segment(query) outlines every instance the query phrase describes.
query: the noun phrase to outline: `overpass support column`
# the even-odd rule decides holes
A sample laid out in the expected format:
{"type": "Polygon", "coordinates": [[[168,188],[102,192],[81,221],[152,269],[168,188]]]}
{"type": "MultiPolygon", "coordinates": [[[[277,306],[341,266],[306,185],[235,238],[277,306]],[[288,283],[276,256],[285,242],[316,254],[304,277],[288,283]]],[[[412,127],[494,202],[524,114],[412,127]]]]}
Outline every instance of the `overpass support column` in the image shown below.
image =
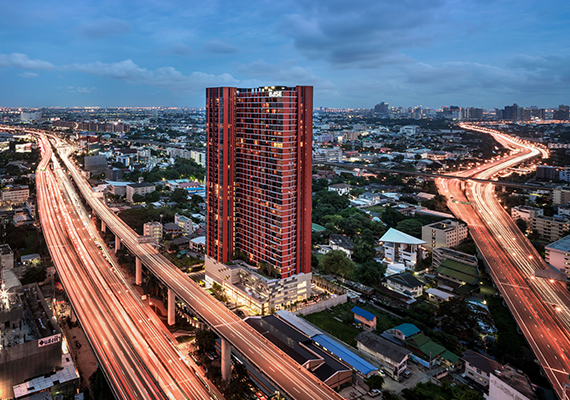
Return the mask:
{"type": "Polygon", "coordinates": [[[167,310],[168,316],[168,325],[174,325],[175,323],[175,296],[174,292],[170,289],[168,289],[168,312],[167,310]]]}
{"type": "Polygon", "coordinates": [[[101,232],[105,233],[106,231],[106,226],[104,221],[102,219],[101,222],[101,232]]]}
{"type": "Polygon", "coordinates": [[[121,246],[121,242],[120,238],[116,235],[115,236],[115,253],[116,253],[120,250],[121,246]]]}
{"type": "Polygon", "coordinates": [[[221,365],[222,379],[229,382],[231,378],[231,348],[230,344],[226,339],[222,338],[221,341],[221,365]]]}
{"type": "Polygon", "coordinates": [[[138,286],[140,286],[142,282],[142,265],[141,261],[139,257],[136,257],[136,265],[135,284],[138,286]]]}

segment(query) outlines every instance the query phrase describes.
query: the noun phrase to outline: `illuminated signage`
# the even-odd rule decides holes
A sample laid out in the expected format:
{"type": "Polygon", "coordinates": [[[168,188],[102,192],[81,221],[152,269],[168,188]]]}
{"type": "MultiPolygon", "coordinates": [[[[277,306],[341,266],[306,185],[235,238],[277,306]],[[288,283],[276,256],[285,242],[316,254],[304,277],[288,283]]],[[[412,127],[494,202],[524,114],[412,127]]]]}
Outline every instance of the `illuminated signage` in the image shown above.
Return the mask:
{"type": "Polygon", "coordinates": [[[269,91],[269,97],[275,97],[273,98],[282,97],[282,91],[269,91]]]}
{"type": "Polygon", "coordinates": [[[58,334],[38,340],[38,347],[42,347],[47,346],[52,344],[57,343],[61,341],[61,334],[58,334]]]}

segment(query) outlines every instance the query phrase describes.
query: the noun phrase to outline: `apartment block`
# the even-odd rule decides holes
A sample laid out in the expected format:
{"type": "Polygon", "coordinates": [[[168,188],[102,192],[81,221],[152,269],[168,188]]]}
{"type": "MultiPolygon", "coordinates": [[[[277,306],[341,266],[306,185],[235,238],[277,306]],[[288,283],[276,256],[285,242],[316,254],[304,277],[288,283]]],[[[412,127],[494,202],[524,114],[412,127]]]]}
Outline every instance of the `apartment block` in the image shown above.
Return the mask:
{"type": "Polygon", "coordinates": [[[570,221],[564,217],[557,215],[551,217],[544,217],[546,216],[532,218],[530,225],[533,232],[537,232],[541,237],[547,239],[551,241],[556,241],[562,238],[567,232],[570,228],[570,221]]]}
{"type": "Polygon", "coordinates": [[[29,192],[29,187],[26,185],[8,185],[2,189],[2,201],[11,203],[12,204],[24,204],[28,198],[30,193],[29,192]]]}
{"type": "Polygon", "coordinates": [[[514,220],[521,219],[527,222],[530,222],[532,218],[538,217],[542,217],[544,214],[544,210],[540,208],[528,206],[515,206],[517,207],[512,207],[511,211],[511,215],[514,220]]]}
{"type": "Polygon", "coordinates": [[[452,247],[456,246],[468,236],[468,230],[467,225],[462,222],[449,219],[427,225],[422,227],[422,240],[426,242],[425,247],[428,250],[432,250],[437,247],[452,247]]]}

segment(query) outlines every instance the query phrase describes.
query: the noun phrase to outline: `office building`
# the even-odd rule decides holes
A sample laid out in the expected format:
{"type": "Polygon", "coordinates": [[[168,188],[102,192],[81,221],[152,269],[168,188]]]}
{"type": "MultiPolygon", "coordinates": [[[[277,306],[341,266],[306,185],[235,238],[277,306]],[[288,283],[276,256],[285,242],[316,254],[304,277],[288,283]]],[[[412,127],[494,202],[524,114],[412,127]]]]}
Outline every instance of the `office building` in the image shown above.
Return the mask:
{"type": "Polygon", "coordinates": [[[560,105],[558,109],[554,111],[553,119],[555,120],[566,121],[570,119],[570,107],[567,105],[560,105]]]}
{"type": "Polygon", "coordinates": [[[194,161],[198,164],[204,167],[206,166],[206,153],[203,151],[190,150],[190,156],[193,161],[194,161]]]}
{"type": "Polygon", "coordinates": [[[530,226],[533,232],[537,232],[539,236],[550,241],[556,241],[562,238],[566,232],[570,229],[570,221],[564,217],[557,215],[550,217],[545,216],[532,218],[530,222],[530,226]]]}
{"type": "Polygon", "coordinates": [[[433,249],[432,256],[432,268],[438,268],[445,260],[449,260],[458,262],[468,266],[477,267],[478,265],[478,260],[476,256],[455,250],[445,247],[438,247],[433,249]]]}
{"type": "Polygon", "coordinates": [[[546,262],[559,271],[566,274],[570,274],[570,234],[546,246],[545,247],[545,258],[546,262]]]}
{"type": "Polygon", "coordinates": [[[408,268],[414,268],[417,262],[423,259],[423,250],[422,245],[425,245],[426,242],[392,228],[390,228],[382,237],[379,243],[383,246],[385,255],[384,261],[390,264],[402,264],[408,268]]]}
{"type": "Polygon", "coordinates": [[[8,185],[2,189],[2,201],[7,202],[13,204],[24,204],[27,200],[29,196],[29,187],[26,185],[8,185]]]}
{"type": "Polygon", "coordinates": [[[310,272],[311,250],[311,177],[312,111],[313,88],[308,86],[286,87],[276,86],[243,89],[232,87],[208,88],[206,92],[207,151],[206,202],[207,211],[206,236],[206,274],[213,261],[224,263],[231,261],[234,254],[239,254],[251,264],[256,265],[262,263],[275,269],[280,277],[285,278],[297,274],[310,272]]]}
{"type": "Polygon", "coordinates": [[[193,223],[192,219],[183,215],[176,213],[174,219],[174,223],[184,230],[184,234],[189,234],[193,232],[193,223]]]}
{"type": "Polygon", "coordinates": [[[536,400],[539,398],[535,392],[535,387],[531,382],[527,376],[520,371],[507,364],[499,369],[490,372],[489,377],[489,387],[488,391],[485,395],[485,400],[508,400],[512,399],[521,400],[536,400]]]}
{"type": "Polygon", "coordinates": [[[558,172],[556,167],[554,166],[542,165],[538,165],[536,168],[536,179],[540,181],[550,181],[557,180],[558,178],[558,172]]]}
{"type": "Polygon", "coordinates": [[[453,220],[445,220],[427,225],[422,227],[422,239],[426,242],[425,246],[427,250],[432,250],[437,247],[454,247],[461,243],[468,235],[468,230],[467,225],[459,221],[453,220]]]}
{"type": "Polygon", "coordinates": [[[145,182],[138,182],[140,183],[126,184],[126,200],[131,203],[134,203],[133,197],[136,193],[144,198],[145,194],[154,192],[157,187],[153,184],[145,182]]]}
{"type": "Polygon", "coordinates": [[[157,241],[161,240],[163,236],[163,224],[157,221],[152,221],[154,222],[148,222],[143,224],[143,236],[150,237],[151,237],[157,241]]]}
{"type": "Polygon", "coordinates": [[[380,103],[375,105],[374,110],[374,112],[378,114],[383,115],[389,114],[390,110],[389,109],[389,104],[384,102],[382,102],[380,103]]]}
{"type": "Polygon", "coordinates": [[[342,163],[342,149],[339,145],[339,147],[327,148],[318,148],[313,151],[313,163],[324,162],[333,162],[342,163]]]}
{"type": "Polygon", "coordinates": [[[539,217],[544,215],[544,210],[540,208],[528,206],[516,206],[511,208],[511,216],[515,221],[521,219],[527,222],[530,222],[532,218],[539,217]]]}
{"type": "MultiPolygon", "coordinates": [[[[85,156],[84,161],[84,171],[90,171],[91,173],[96,175],[104,173],[107,167],[107,159],[105,155],[95,155],[91,156],[85,156]]],[[[120,162],[122,161],[117,160],[120,162]]]]}

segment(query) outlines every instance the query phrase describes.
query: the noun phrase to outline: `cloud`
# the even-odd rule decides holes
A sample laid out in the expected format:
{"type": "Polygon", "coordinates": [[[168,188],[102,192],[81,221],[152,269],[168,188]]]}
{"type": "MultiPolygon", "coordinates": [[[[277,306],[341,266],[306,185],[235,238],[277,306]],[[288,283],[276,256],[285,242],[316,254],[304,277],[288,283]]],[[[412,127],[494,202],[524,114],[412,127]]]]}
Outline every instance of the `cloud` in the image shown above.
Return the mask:
{"type": "Polygon", "coordinates": [[[82,93],[86,94],[91,93],[97,89],[94,87],[80,87],[70,86],[66,88],[68,89],[67,90],[72,93],[76,92],[78,93],[82,93]]]}
{"type": "Polygon", "coordinates": [[[356,67],[361,68],[376,68],[386,65],[408,63],[413,60],[400,52],[402,48],[424,46],[431,41],[435,30],[431,30],[431,35],[425,28],[429,25],[436,25],[444,16],[445,0],[426,1],[422,0],[383,1],[355,0],[349,2],[341,0],[316,0],[309,2],[300,0],[297,7],[298,13],[285,15],[278,28],[293,39],[294,46],[308,58],[324,60],[338,68],[356,67]]]}
{"type": "Polygon", "coordinates": [[[41,60],[34,60],[30,59],[27,55],[20,53],[13,53],[9,54],[0,54],[0,68],[7,67],[11,67],[24,69],[39,70],[50,70],[54,68],[54,65],[49,62],[41,60]]]}
{"type": "Polygon", "coordinates": [[[220,41],[215,39],[206,42],[203,48],[206,52],[217,54],[229,54],[237,52],[237,48],[234,46],[220,41]]]}
{"type": "Polygon", "coordinates": [[[113,79],[122,80],[132,84],[141,84],[165,88],[177,92],[182,92],[200,90],[208,86],[228,86],[235,85],[239,82],[229,74],[214,75],[201,72],[193,72],[189,75],[185,75],[179,71],[172,67],[163,67],[152,70],[140,67],[131,60],[126,60],[116,63],[105,63],[99,62],[83,64],[73,64],[69,68],[73,70],[83,72],[91,75],[105,77],[113,79]]]}
{"type": "Polygon", "coordinates": [[[34,78],[39,76],[39,74],[31,72],[25,72],[18,74],[20,77],[25,78],[34,78]]]}
{"type": "Polygon", "coordinates": [[[253,77],[248,82],[251,86],[276,85],[308,85],[313,86],[319,91],[320,95],[336,96],[338,93],[335,85],[328,80],[322,78],[315,75],[311,68],[305,68],[298,65],[292,60],[282,60],[274,64],[264,61],[263,58],[248,64],[238,64],[237,67],[238,72],[253,77]]]}
{"type": "Polygon", "coordinates": [[[191,48],[188,46],[182,43],[177,43],[171,46],[171,52],[178,55],[187,55],[191,53],[191,48]]]}
{"type": "Polygon", "coordinates": [[[98,20],[84,23],[79,29],[80,33],[84,36],[91,39],[98,39],[125,34],[129,32],[131,28],[129,22],[115,18],[106,18],[98,20]]]}

